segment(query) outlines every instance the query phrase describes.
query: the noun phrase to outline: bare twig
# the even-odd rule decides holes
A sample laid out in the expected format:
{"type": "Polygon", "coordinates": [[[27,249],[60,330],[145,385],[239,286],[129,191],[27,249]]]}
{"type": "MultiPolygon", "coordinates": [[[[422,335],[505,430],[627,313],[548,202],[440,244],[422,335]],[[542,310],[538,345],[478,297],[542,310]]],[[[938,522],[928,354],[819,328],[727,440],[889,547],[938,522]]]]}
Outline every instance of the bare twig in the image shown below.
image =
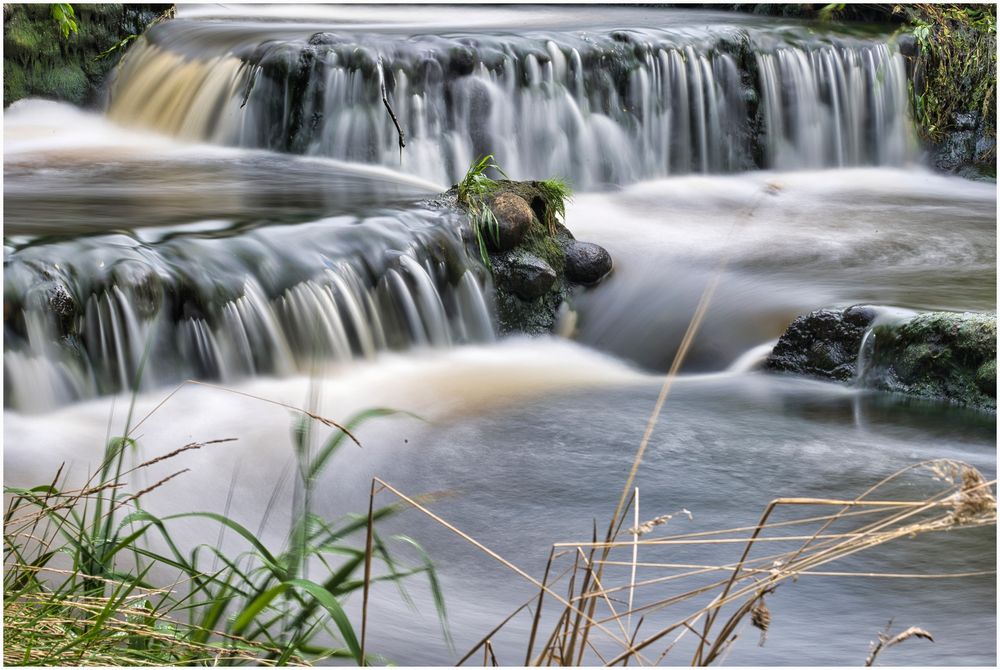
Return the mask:
{"type": "Polygon", "coordinates": [[[382,101],[397,131],[398,137],[398,142],[400,153],[400,162],[402,159],[402,150],[405,146],[405,138],[404,133],[390,104],[386,91],[384,70],[382,56],[378,57],[378,68],[380,88],[382,101]]]}

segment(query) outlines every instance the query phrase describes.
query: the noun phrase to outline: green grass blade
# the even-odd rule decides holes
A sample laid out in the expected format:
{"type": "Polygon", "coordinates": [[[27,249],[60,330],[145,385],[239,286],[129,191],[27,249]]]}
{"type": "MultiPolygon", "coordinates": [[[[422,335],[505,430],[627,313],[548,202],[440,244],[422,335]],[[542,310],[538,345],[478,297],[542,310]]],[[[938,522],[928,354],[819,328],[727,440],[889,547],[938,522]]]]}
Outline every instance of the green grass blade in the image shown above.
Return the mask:
{"type": "Polygon", "coordinates": [[[287,583],[304,590],[314,597],[327,611],[335,623],[352,655],[359,665],[365,665],[364,660],[361,656],[360,646],[353,628],[340,604],[332,594],[320,585],[308,580],[296,579],[287,583]]]}

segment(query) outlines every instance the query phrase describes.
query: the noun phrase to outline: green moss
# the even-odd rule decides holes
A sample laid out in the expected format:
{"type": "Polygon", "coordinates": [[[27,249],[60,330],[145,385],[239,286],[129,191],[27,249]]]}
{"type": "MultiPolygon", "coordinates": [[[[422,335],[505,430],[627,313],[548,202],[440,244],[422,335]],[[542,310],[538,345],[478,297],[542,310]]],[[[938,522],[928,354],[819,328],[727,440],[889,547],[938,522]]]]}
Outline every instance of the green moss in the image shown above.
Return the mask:
{"type": "Polygon", "coordinates": [[[996,313],[950,313],[936,312],[921,314],[902,324],[878,326],[875,331],[875,349],[872,356],[874,366],[882,371],[875,384],[880,388],[928,397],[944,397],[966,405],[995,409],[996,349],[996,313]]]}
{"type": "Polygon", "coordinates": [[[4,58],[24,63],[41,60],[60,58],[61,52],[59,41],[61,37],[51,19],[45,20],[32,19],[24,12],[15,11],[10,19],[4,23],[4,58]]]}
{"type": "Polygon", "coordinates": [[[74,5],[78,30],[64,38],[52,16],[50,5],[5,4],[4,39],[4,107],[19,99],[32,95],[53,98],[79,104],[92,103],[101,84],[120,56],[118,52],[107,58],[96,58],[103,52],[131,34],[141,33],[148,24],[168,9],[169,5],[74,5]]]}
{"type": "Polygon", "coordinates": [[[976,384],[980,391],[986,395],[995,399],[997,390],[996,381],[997,361],[995,359],[985,362],[978,370],[976,376],[976,384]]]}
{"type": "Polygon", "coordinates": [[[4,100],[5,106],[28,95],[28,90],[24,70],[20,67],[9,61],[5,60],[3,72],[4,100]]]}
{"type": "Polygon", "coordinates": [[[88,79],[80,66],[73,64],[68,64],[50,69],[44,69],[36,68],[35,75],[31,81],[34,92],[43,96],[50,97],[80,105],[84,104],[89,88],[89,83],[88,79]]]}

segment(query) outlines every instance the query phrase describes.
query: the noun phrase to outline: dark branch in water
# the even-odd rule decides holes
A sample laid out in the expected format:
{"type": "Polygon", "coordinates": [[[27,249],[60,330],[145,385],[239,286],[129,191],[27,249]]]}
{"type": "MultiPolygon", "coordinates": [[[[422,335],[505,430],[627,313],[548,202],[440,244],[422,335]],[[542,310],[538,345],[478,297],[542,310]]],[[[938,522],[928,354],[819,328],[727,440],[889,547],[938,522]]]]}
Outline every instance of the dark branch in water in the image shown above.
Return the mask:
{"type": "Polygon", "coordinates": [[[394,124],[398,134],[398,140],[400,152],[400,161],[402,154],[402,150],[405,146],[405,135],[389,102],[386,91],[384,71],[381,57],[379,57],[379,69],[381,94],[383,103],[390,117],[394,124]]]}
{"type": "Polygon", "coordinates": [[[242,109],[245,107],[255,83],[260,70],[260,66],[256,64],[251,66],[253,70],[246,87],[240,107],[242,109]]]}

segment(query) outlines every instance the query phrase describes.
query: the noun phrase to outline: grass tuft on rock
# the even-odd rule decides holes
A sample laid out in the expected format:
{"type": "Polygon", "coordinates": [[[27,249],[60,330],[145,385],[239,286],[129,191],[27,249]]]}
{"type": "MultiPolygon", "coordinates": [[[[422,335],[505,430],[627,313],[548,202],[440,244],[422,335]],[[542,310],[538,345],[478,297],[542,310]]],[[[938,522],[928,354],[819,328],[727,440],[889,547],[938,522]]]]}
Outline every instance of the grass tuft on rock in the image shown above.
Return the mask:
{"type": "Polygon", "coordinates": [[[566,181],[559,179],[548,179],[534,183],[545,201],[545,223],[551,236],[556,234],[556,217],[565,225],[566,202],[572,198],[572,192],[566,181]]]}

